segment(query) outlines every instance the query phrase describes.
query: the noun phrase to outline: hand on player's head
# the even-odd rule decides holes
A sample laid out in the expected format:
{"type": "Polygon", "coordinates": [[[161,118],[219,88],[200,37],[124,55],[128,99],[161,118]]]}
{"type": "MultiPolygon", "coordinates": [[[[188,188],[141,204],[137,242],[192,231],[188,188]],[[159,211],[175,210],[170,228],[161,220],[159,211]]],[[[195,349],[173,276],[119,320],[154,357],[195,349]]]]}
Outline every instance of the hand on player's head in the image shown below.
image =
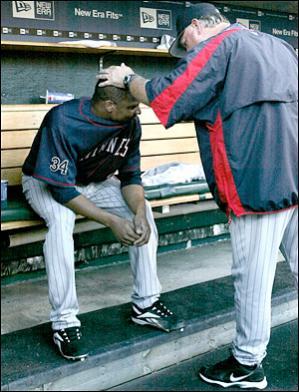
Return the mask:
{"type": "Polygon", "coordinates": [[[124,88],[123,81],[124,77],[133,73],[134,73],[132,69],[124,64],[123,62],[120,66],[111,66],[102,70],[96,76],[97,80],[99,80],[99,86],[102,87],[110,85],[121,88],[124,88]]]}

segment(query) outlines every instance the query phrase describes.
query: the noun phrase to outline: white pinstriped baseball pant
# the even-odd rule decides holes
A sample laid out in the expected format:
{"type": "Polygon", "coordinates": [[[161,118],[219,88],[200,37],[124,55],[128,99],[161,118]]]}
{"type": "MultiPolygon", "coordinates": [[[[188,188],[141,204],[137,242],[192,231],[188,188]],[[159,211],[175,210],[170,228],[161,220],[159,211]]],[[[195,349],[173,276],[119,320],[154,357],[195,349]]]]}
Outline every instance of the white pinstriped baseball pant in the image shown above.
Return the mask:
{"type": "Polygon", "coordinates": [[[239,362],[245,365],[253,365],[261,362],[266,355],[266,349],[270,338],[271,324],[271,297],[279,248],[289,264],[298,286],[298,208],[293,208],[276,213],[261,215],[247,215],[239,218],[233,217],[230,226],[231,239],[233,252],[232,276],[234,283],[235,293],[236,335],[233,342],[232,353],[239,362]]]}
{"type": "MultiPolygon", "coordinates": [[[[79,310],[75,282],[74,246],[73,235],[76,215],[73,211],[54,200],[46,184],[32,177],[23,175],[23,191],[27,200],[33,209],[44,219],[48,229],[43,249],[48,280],[49,298],[52,309],[50,315],[53,330],[82,325],[77,317],[79,310]]],[[[161,286],[157,274],[156,256],[157,252],[158,235],[151,208],[148,202],[146,202],[146,212],[148,221],[151,228],[151,235],[148,243],[140,247],[129,246],[129,253],[133,279],[133,286],[132,301],[138,306],[143,308],[149,306],[157,300],[161,292],[161,286]]],[[[123,199],[120,189],[120,182],[114,177],[100,183],[92,183],[86,186],[77,187],[78,191],[101,208],[111,213],[132,220],[133,214],[123,199]]]]}

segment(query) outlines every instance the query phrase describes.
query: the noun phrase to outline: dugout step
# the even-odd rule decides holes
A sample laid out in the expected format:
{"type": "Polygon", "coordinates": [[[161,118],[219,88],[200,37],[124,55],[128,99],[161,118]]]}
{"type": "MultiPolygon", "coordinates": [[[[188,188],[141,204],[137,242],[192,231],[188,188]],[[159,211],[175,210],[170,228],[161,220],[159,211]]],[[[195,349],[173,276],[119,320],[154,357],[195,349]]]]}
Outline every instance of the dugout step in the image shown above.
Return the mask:
{"type": "MultiPolygon", "coordinates": [[[[209,351],[229,342],[234,331],[233,288],[231,275],[222,278],[189,286],[162,294],[161,298],[175,312],[187,322],[184,331],[176,331],[169,333],[133,324],[130,320],[130,303],[81,314],[82,330],[91,353],[86,361],[70,362],[61,357],[52,343],[52,333],[49,322],[30,328],[2,335],[1,390],[73,390],[106,390],[112,387],[191,357],[201,352],[209,351]]],[[[283,312],[293,312],[297,298],[294,282],[287,263],[283,261],[278,263],[272,298],[273,316],[278,313],[278,323],[289,321],[281,318],[283,312]]],[[[294,318],[291,314],[285,317],[294,318]]]]}

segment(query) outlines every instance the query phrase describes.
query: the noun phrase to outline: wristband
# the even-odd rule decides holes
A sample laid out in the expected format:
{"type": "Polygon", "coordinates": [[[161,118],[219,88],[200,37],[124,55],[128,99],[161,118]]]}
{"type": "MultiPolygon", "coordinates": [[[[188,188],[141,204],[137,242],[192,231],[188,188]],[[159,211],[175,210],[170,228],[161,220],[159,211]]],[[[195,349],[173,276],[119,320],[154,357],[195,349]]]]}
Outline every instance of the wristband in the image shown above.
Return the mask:
{"type": "Polygon", "coordinates": [[[130,75],[126,75],[123,80],[123,84],[125,89],[128,90],[129,90],[129,85],[134,78],[134,77],[138,76],[135,74],[128,74],[130,75]]]}

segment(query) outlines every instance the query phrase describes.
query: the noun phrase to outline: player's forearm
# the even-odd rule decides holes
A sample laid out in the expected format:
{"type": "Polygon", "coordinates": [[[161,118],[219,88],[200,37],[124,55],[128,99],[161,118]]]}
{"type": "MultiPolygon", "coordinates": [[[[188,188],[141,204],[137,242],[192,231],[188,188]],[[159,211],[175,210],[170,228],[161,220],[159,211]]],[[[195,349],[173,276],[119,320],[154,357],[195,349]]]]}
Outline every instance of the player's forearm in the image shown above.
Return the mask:
{"type": "Polygon", "coordinates": [[[93,203],[84,196],[80,195],[65,203],[65,206],[69,208],[77,214],[78,214],[102,224],[108,227],[111,227],[113,220],[115,216],[99,208],[93,203]]]}
{"type": "Polygon", "coordinates": [[[140,102],[144,103],[144,104],[149,106],[150,103],[148,99],[145,87],[146,86],[147,80],[142,77],[138,75],[130,82],[129,88],[130,92],[135,99],[140,102]]]}
{"type": "Polygon", "coordinates": [[[132,185],[127,185],[122,188],[122,193],[124,198],[131,210],[135,215],[138,214],[144,214],[145,216],[145,204],[144,191],[142,186],[134,184],[130,184],[132,185]]]}

